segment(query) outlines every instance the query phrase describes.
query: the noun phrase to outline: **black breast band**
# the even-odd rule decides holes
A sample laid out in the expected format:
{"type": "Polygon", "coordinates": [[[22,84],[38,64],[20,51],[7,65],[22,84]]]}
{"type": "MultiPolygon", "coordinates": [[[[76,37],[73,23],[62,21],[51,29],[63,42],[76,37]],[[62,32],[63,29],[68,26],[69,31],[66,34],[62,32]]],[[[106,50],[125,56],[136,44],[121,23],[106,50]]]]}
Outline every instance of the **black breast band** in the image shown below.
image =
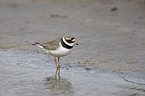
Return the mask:
{"type": "Polygon", "coordinates": [[[64,48],[71,49],[74,47],[72,46],[70,46],[66,44],[65,43],[61,37],[61,43],[64,48]]]}

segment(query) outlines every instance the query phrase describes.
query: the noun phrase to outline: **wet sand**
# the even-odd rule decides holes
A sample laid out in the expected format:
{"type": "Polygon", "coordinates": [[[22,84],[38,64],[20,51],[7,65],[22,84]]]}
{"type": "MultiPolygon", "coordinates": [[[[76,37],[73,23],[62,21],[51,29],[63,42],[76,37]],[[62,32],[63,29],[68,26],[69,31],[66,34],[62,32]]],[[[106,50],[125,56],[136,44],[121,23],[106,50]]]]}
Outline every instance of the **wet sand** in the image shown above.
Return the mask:
{"type": "Polygon", "coordinates": [[[77,96],[75,95],[84,96],[94,96],[98,95],[105,96],[143,96],[145,91],[145,82],[144,77],[140,77],[144,75],[142,74],[133,74],[133,76],[127,72],[128,73],[122,72],[123,73],[110,71],[100,70],[85,70],[85,69],[81,67],[84,65],[79,64],[75,64],[71,62],[65,65],[63,63],[60,73],[60,80],[59,77],[55,78],[55,65],[53,61],[52,63],[51,57],[47,58],[48,56],[44,54],[40,54],[35,52],[30,52],[19,50],[14,50],[10,49],[8,50],[0,50],[0,55],[1,53],[0,60],[1,58],[0,71],[0,87],[0,95],[3,96],[22,96],[20,95],[27,96],[49,96],[77,96]]]}
{"type": "Polygon", "coordinates": [[[56,95],[60,96],[69,95],[91,96],[101,95],[104,96],[108,94],[111,96],[143,96],[145,88],[145,43],[145,7],[144,0],[74,0],[18,0],[0,0],[0,53],[1,51],[0,60],[0,76],[1,74],[0,93],[1,96],[17,96],[21,95],[26,96],[39,95],[56,95]],[[31,45],[33,42],[37,41],[44,42],[61,37],[66,35],[71,35],[75,37],[79,45],[74,48],[71,54],[65,57],[61,58],[61,63],[62,67],[61,72],[61,79],[57,81],[54,79],[55,69],[55,65],[53,61],[53,57],[49,56],[43,51],[36,47],[31,45]],[[59,87],[64,87],[61,91],[59,87]],[[58,83],[58,85],[52,85],[58,83]]]}

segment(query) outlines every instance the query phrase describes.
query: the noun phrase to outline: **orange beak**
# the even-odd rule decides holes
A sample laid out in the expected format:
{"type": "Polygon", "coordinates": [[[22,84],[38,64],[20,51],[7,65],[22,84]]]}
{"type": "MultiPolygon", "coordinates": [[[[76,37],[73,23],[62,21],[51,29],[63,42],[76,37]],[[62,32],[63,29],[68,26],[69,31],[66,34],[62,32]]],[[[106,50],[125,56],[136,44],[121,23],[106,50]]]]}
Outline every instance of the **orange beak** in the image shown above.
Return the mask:
{"type": "Polygon", "coordinates": [[[78,45],[77,41],[76,43],[75,41],[74,44],[78,45]]]}

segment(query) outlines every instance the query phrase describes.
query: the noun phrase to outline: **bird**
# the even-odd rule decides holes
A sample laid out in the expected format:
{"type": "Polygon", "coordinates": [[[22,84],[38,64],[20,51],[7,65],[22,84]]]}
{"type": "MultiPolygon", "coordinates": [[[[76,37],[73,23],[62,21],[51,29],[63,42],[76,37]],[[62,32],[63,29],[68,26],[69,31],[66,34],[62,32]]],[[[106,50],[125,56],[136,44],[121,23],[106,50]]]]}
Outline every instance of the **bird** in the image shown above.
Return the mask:
{"type": "Polygon", "coordinates": [[[61,38],[58,38],[54,40],[44,43],[35,42],[35,43],[31,45],[35,45],[46,51],[46,53],[50,54],[50,55],[54,56],[54,61],[56,65],[56,68],[59,69],[61,68],[60,63],[60,57],[62,57],[68,55],[71,51],[74,45],[78,45],[78,43],[76,42],[74,37],[72,36],[65,36],[61,38]],[[58,64],[56,59],[56,58],[58,58],[58,64]]]}

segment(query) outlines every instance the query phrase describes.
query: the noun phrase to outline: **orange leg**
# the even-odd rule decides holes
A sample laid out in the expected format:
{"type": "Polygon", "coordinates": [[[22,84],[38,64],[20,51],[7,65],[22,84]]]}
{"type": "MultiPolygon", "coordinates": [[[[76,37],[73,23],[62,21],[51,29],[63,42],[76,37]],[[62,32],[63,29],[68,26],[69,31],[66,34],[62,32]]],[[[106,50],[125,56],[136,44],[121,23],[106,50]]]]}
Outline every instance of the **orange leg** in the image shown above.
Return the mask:
{"type": "Polygon", "coordinates": [[[62,68],[60,66],[60,57],[58,57],[58,68],[62,68]]]}
{"type": "Polygon", "coordinates": [[[60,69],[60,57],[58,57],[58,66],[57,64],[56,57],[54,57],[54,59],[56,66],[57,69],[60,69]]]}
{"type": "Polygon", "coordinates": [[[57,57],[54,57],[55,65],[56,63],[56,68],[58,69],[56,58],[57,57]]]}

